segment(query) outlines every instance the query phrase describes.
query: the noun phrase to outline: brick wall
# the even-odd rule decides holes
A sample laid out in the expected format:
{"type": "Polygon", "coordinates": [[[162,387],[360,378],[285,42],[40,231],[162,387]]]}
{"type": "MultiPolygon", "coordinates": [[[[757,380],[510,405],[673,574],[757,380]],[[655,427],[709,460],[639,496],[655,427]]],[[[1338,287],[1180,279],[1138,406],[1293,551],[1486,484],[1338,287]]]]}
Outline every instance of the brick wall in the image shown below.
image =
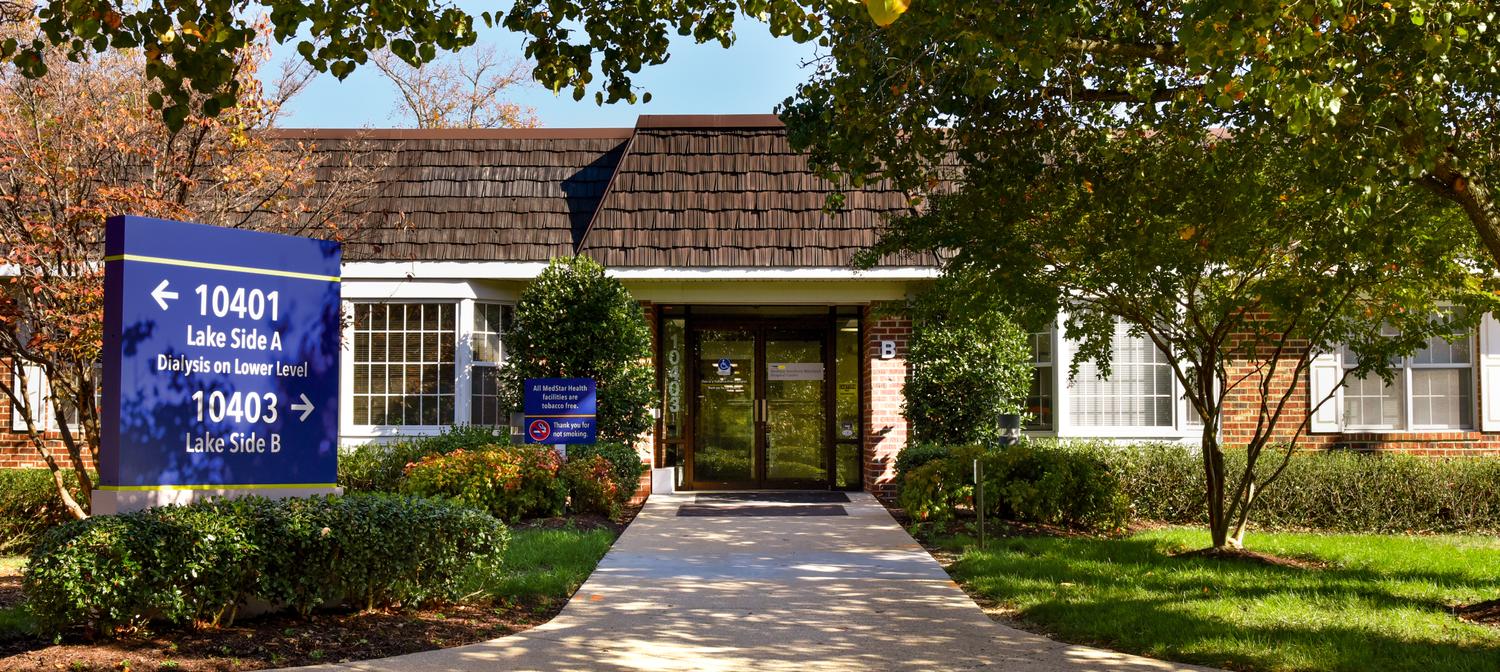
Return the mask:
{"type": "Polygon", "coordinates": [[[892,316],[882,312],[878,305],[866,310],[864,344],[866,366],[863,384],[866,403],[864,410],[864,489],[884,499],[894,498],[894,458],[906,446],[907,424],[902,412],[903,390],[907,375],[906,361],[911,327],[909,318],[892,316]],[[895,342],[895,357],[888,359],[881,359],[881,341],[895,342]]]}
{"type": "MultiPolygon", "coordinates": [[[[1267,387],[1275,398],[1290,389],[1291,393],[1283,419],[1273,436],[1277,440],[1289,440],[1300,426],[1304,432],[1298,441],[1300,449],[1311,450],[1347,449],[1368,452],[1397,452],[1433,456],[1500,455],[1500,433],[1473,431],[1371,432],[1310,433],[1304,425],[1312,405],[1322,400],[1309,398],[1309,378],[1306,373],[1293,379],[1290,362],[1284,362],[1267,387]]],[[[1252,438],[1259,413],[1260,385],[1262,379],[1250,361],[1231,363],[1227,370],[1230,380],[1246,377],[1245,381],[1227,397],[1220,439],[1226,447],[1243,446],[1252,438]]],[[[1476,370],[1476,395],[1483,395],[1476,370]]],[[[1295,350],[1286,357],[1300,357],[1300,352],[1295,350]]],[[[1306,347],[1294,342],[1291,348],[1306,347]]]]}
{"type": "MultiPolygon", "coordinates": [[[[0,392],[0,469],[19,468],[44,468],[46,465],[30,438],[24,431],[17,432],[13,430],[13,418],[10,400],[0,392]]],[[[48,433],[44,435],[47,447],[54,458],[64,465],[70,464],[70,459],[58,433],[48,433]]],[[[0,359],[0,375],[8,378],[12,375],[9,361],[0,359]]],[[[90,458],[85,451],[85,460],[90,458]]]]}

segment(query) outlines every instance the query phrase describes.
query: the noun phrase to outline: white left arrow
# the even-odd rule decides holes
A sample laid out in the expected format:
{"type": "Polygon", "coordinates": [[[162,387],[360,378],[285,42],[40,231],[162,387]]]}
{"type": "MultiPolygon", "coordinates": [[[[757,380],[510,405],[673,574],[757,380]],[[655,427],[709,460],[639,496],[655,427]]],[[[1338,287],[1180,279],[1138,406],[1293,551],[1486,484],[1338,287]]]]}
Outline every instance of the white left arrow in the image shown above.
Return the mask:
{"type": "Polygon", "coordinates": [[[168,309],[167,299],[175,300],[179,298],[179,294],[174,291],[167,291],[169,281],[165,279],[149,294],[156,301],[162,310],[168,309]]]}
{"type": "Polygon", "coordinates": [[[298,421],[305,421],[314,409],[314,406],[305,394],[299,393],[302,403],[292,403],[289,408],[293,411],[302,411],[298,421]]]}

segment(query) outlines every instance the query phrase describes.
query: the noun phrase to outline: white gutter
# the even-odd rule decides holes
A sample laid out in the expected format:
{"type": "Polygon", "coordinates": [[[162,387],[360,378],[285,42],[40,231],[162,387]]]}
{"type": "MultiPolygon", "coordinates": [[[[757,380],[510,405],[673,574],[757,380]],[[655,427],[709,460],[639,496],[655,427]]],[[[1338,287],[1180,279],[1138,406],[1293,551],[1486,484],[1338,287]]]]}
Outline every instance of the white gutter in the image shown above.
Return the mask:
{"type": "MultiPolygon", "coordinates": [[[[937,278],[940,272],[936,267],[903,267],[860,270],[845,267],[693,268],[625,268],[609,269],[607,274],[622,280],[651,281],[796,280],[922,280],[937,278]]],[[[531,280],[548,266],[543,262],[418,262],[350,262],[343,265],[342,274],[343,279],[466,279],[531,280]]]]}

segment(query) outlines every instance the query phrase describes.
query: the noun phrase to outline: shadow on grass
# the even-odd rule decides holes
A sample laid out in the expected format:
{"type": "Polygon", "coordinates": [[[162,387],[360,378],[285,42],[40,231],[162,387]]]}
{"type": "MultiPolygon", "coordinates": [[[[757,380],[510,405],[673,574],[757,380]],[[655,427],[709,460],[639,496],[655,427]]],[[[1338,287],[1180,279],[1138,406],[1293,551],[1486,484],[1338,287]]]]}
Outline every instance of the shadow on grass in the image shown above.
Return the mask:
{"type": "Polygon", "coordinates": [[[1171,540],[1134,537],[1125,539],[1002,538],[991,541],[986,551],[967,551],[950,570],[971,589],[1017,610],[1020,618],[1068,641],[1101,645],[1142,654],[1235,669],[1262,670],[1409,670],[1416,672],[1500,670],[1500,629],[1458,622],[1449,607],[1474,594],[1500,594],[1500,577],[1486,570],[1466,571],[1464,567],[1435,567],[1417,571],[1383,572],[1365,568],[1296,569],[1240,560],[1169,556],[1185,548],[1171,540]]]}

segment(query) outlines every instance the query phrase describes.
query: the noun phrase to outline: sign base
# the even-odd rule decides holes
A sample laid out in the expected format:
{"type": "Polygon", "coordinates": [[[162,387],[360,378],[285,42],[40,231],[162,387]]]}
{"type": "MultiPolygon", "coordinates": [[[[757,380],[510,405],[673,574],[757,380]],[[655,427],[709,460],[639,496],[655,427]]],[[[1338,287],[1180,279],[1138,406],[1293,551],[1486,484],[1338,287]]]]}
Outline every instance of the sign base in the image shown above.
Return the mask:
{"type": "Polygon", "coordinates": [[[111,515],[132,512],[160,506],[183,505],[215,498],[236,498],[250,496],[258,496],[273,499],[343,494],[343,488],[332,486],[270,488],[237,488],[230,485],[219,488],[167,488],[143,490],[111,490],[97,489],[93,492],[92,515],[111,515]]]}

